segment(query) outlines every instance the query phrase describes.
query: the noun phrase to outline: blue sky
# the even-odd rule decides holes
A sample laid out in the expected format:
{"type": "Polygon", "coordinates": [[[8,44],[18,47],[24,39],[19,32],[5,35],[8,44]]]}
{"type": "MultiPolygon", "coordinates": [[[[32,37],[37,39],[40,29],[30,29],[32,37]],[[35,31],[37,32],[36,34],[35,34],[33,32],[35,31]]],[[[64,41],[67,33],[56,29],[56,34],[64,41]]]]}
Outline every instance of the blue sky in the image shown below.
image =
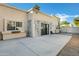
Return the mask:
{"type": "MultiPolygon", "coordinates": [[[[40,11],[49,15],[52,15],[50,14],[55,15],[56,15],[60,17],[62,21],[63,20],[67,20],[68,22],[72,22],[73,18],[79,16],[79,4],[77,3],[38,3],[36,4],[40,6],[40,11]]],[[[27,10],[33,7],[35,7],[33,6],[37,3],[10,3],[7,5],[15,6],[19,9],[23,10],[27,10]]]]}

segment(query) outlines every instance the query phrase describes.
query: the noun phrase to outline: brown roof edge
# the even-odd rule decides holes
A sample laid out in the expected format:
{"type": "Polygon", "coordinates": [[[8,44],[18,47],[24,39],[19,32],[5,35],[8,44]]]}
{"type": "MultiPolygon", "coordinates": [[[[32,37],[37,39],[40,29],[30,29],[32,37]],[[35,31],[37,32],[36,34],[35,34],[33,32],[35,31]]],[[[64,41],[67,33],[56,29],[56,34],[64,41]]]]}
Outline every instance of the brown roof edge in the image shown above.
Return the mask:
{"type": "Polygon", "coordinates": [[[9,8],[17,10],[22,12],[26,12],[28,11],[24,11],[19,9],[14,6],[10,6],[6,3],[0,3],[0,6],[8,7],[9,8]]]}

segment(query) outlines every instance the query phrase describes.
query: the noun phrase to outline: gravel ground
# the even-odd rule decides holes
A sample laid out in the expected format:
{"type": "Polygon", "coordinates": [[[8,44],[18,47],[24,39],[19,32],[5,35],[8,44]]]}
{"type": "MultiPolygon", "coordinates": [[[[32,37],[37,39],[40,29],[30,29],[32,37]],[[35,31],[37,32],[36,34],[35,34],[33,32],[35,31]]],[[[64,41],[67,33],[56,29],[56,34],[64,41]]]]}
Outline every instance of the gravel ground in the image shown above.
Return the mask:
{"type": "Polygon", "coordinates": [[[72,35],[72,38],[68,43],[60,52],[58,55],[59,56],[79,56],[79,35],[72,35]]]}

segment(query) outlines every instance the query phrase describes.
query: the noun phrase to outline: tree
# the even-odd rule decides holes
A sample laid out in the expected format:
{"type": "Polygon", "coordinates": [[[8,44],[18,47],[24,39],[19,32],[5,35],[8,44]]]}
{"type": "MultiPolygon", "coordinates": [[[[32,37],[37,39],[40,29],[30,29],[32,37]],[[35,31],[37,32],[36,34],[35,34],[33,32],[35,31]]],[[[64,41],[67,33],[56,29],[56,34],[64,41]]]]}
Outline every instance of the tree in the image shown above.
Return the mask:
{"type": "Polygon", "coordinates": [[[59,24],[64,25],[69,25],[70,23],[66,21],[61,21],[61,23],[59,24]]]}
{"type": "Polygon", "coordinates": [[[40,10],[40,6],[39,6],[36,4],[33,8],[40,10]]]}

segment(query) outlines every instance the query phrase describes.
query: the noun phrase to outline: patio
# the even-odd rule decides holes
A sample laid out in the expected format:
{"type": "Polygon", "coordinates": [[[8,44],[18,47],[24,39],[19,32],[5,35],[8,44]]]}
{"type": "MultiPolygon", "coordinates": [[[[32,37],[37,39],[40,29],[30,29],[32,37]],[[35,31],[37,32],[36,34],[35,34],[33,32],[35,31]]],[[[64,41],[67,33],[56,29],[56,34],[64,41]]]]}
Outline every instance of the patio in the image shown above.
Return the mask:
{"type": "Polygon", "coordinates": [[[68,42],[71,38],[73,36],[71,35],[58,34],[54,34],[52,35],[47,35],[39,37],[31,38],[27,37],[29,38],[21,38],[17,39],[9,40],[0,41],[0,55],[5,56],[56,56],[60,51],[68,42]]]}

